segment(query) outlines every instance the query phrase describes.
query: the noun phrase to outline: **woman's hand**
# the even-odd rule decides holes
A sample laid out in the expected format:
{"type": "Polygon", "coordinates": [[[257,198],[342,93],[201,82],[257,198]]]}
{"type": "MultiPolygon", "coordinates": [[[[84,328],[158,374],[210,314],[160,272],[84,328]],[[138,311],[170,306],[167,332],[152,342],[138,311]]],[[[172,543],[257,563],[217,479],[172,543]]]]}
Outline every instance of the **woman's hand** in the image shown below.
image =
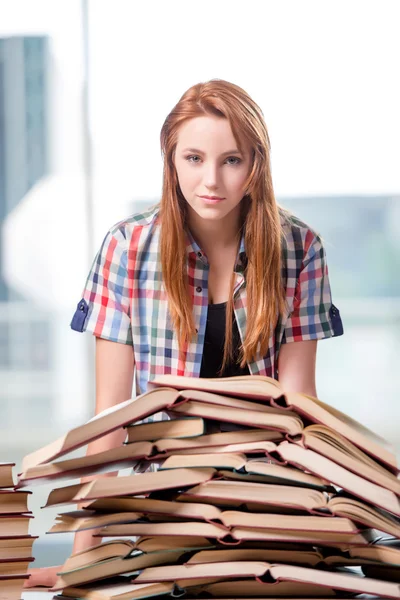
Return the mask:
{"type": "Polygon", "coordinates": [[[30,578],[25,580],[23,588],[41,587],[40,586],[49,588],[54,586],[58,577],[56,574],[62,571],[63,565],[58,565],[60,566],[55,566],[39,568],[33,568],[28,570],[27,574],[29,574],[30,578]]]}

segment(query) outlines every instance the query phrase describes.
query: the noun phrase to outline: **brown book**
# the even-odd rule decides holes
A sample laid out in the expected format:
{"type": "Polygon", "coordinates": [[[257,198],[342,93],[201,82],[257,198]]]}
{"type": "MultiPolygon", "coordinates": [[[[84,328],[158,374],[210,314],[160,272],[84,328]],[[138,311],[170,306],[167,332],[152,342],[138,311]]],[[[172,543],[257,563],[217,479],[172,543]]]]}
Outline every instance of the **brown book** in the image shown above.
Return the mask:
{"type": "MultiPolygon", "coordinates": [[[[205,393],[202,397],[195,400],[188,399],[175,407],[171,407],[171,412],[175,415],[197,416],[216,421],[232,423],[253,428],[256,427],[269,429],[279,431],[293,436],[300,434],[303,429],[303,423],[300,417],[294,412],[285,413],[281,408],[279,412],[274,411],[271,407],[247,401],[230,398],[226,398],[226,403],[214,403],[205,401],[205,393]],[[241,407],[234,406],[240,404],[241,407]]],[[[209,401],[211,396],[215,398],[222,398],[219,396],[207,394],[209,401]]],[[[190,398],[195,397],[197,393],[191,392],[190,398]]],[[[187,394],[186,390],[183,390],[182,395],[187,394]]],[[[197,396],[201,396],[198,391],[197,396]]]]}
{"type": "Polygon", "coordinates": [[[4,516],[0,514],[0,537],[24,536],[28,535],[29,524],[30,520],[34,516],[27,514],[26,516],[25,514],[9,515],[4,516]]]}
{"type": "Polygon", "coordinates": [[[20,600],[22,594],[22,590],[25,580],[29,579],[30,575],[26,574],[19,574],[13,575],[0,575],[0,586],[1,600],[20,600]]]}
{"type": "Polygon", "coordinates": [[[49,463],[42,464],[29,468],[18,475],[18,483],[17,487],[21,488],[38,482],[42,484],[48,481],[70,479],[89,475],[100,474],[109,471],[135,465],[137,461],[146,460],[150,460],[152,454],[155,446],[150,442],[137,442],[90,455],[49,463]]]}
{"type": "MultiPolygon", "coordinates": [[[[188,453],[193,450],[207,448],[203,451],[211,452],[214,448],[217,451],[226,451],[231,452],[235,450],[224,450],[221,448],[243,444],[252,444],[260,443],[261,453],[265,448],[269,451],[275,450],[275,444],[272,442],[281,441],[284,437],[282,433],[274,430],[250,429],[245,429],[238,431],[232,431],[216,433],[212,433],[193,438],[179,439],[161,439],[154,443],[159,452],[169,453],[178,451],[188,453]],[[264,448],[263,443],[267,444],[264,448]]],[[[257,447],[252,451],[257,451],[257,447]]]]}
{"type": "Polygon", "coordinates": [[[52,589],[59,590],[69,586],[96,581],[117,575],[142,570],[149,566],[168,564],[175,564],[184,553],[182,550],[172,551],[168,551],[148,553],[137,553],[121,558],[119,557],[105,560],[82,567],[68,571],[63,568],[58,574],[59,576],[55,584],[52,589]]]}
{"type": "Polygon", "coordinates": [[[310,487],[318,489],[330,489],[330,491],[334,491],[327,481],[303,471],[285,466],[275,464],[258,459],[248,460],[244,454],[216,453],[218,454],[174,455],[169,456],[161,465],[160,470],[165,470],[178,468],[209,467],[214,468],[221,472],[224,476],[232,478],[239,476],[245,481],[252,481],[251,475],[258,475],[261,482],[268,483],[278,483],[288,485],[298,485],[302,487],[310,487]],[[242,475],[236,474],[226,473],[225,468],[234,471],[241,471],[242,475]]]}
{"type": "MultiPolygon", "coordinates": [[[[219,598],[237,598],[241,596],[248,598],[273,598],[281,600],[284,598],[301,598],[304,600],[313,600],[319,598],[333,598],[337,597],[335,590],[312,583],[285,581],[276,581],[272,582],[268,585],[255,579],[241,579],[243,580],[226,581],[197,585],[188,591],[202,598],[201,594],[206,594],[206,597],[219,598]]],[[[339,598],[348,598],[341,594],[339,598]]],[[[354,599],[354,594],[348,597],[354,599]]],[[[186,582],[179,582],[183,584],[186,582]]]]}
{"type": "Polygon", "coordinates": [[[299,564],[312,567],[324,562],[324,556],[317,550],[302,549],[298,546],[296,550],[291,549],[261,548],[246,548],[239,547],[230,549],[221,548],[209,550],[202,550],[196,553],[188,560],[186,564],[204,564],[212,562],[247,561],[279,562],[299,564]]]}
{"type": "Polygon", "coordinates": [[[371,482],[348,470],[324,456],[295,444],[285,441],[277,447],[277,451],[281,457],[289,463],[314,474],[321,477],[329,473],[329,478],[332,483],[361,499],[366,500],[374,505],[395,515],[400,517],[400,500],[395,493],[371,482]]]}
{"type": "Polygon", "coordinates": [[[148,472],[137,475],[118,477],[102,478],[86,483],[57,488],[51,491],[45,506],[53,506],[81,502],[99,498],[129,495],[139,495],[149,493],[154,491],[185,487],[205,482],[212,478],[215,473],[215,469],[177,469],[169,472],[164,471],[148,472]]]}
{"type": "Polygon", "coordinates": [[[198,394],[197,402],[193,402],[182,396],[178,391],[167,388],[158,388],[145,393],[135,399],[123,402],[110,409],[104,411],[86,423],[71,430],[59,439],[28,455],[23,459],[22,470],[24,474],[30,469],[44,463],[48,463],[92,441],[117,429],[141,420],[146,417],[161,411],[179,411],[186,411],[188,415],[248,425],[252,427],[271,429],[295,435],[302,432],[302,422],[299,416],[293,412],[229,398],[229,405],[223,404],[221,398],[216,395],[212,403],[205,402],[204,394],[198,394]],[[234,408],[239,403],[247,408],[234,408]],[[182,408],[187,405],[187,409],[182,408]]]}
{"type": "MultiPolygon", "coordinates": [[[[229,452],[262,453],[267,456],[276,449],[276,444],[270,441],[265,441],[269,436],[277,438],[276,432],[256,430],[241,432],[229,432],[200,436],[193,438],[162,439],[155,442],[136,442],[90,455],[34,466],[19,474],[17,488],[21,488],[39,483],[43,484],[48,481],[57,481],[91,475],[100,474],[105,472],[130,466],[134,467],[143,461],[162,460],[172,452],[181,453],[198,453],[202,451],[224,453],[229,452]],[[234,444],[243,437],[244,443],[234,444]],[[209,448],[209,444],[216,445],[209,448]],[[200,440],[190,445],[195,440],[200,440]],[[231,445],[222,445],[227,443],[231,445]]],[[[278,438],[282,439],[283,435],[279,433],[278,438]]]]}
{"type": "Polygon", "coordinates": [[[200,436],[205,433],[205,426],[203,418],[183,418],[133,425],[127,427],[128,438],[127,439],[128,443],[144,441],[154,441],[167,438],[188,438],[200,436]]]}
{"type": "Polygon", "coordinates": [[[12,470],[16,463],[8,463],[0,462],[0,488],[12,488],[14,485],[13,474],[12,470]]]}
{"type": "MultiPolygon", "coordinates": [[[[352,533],[347,530],[345,533],[337,530],[331,531],[314,529],[306,530],[267,528],[236,526],[229,528],[216,524],[197,522],[139,522],[120,525],[112,525],[102,528],[97,536],[104,537],[121,537],[126,536],[131,537],[139,535],[164,536],[197,536],[215,539],[222,543],[231,543],[232,538],[238,542],[247,541],[278,542],[285,542],[340,547],[346,548],[352,545],[367,545],[373,538],[373,532],[367,531],[363,533],[352,533]]],[[[317,518],[324,520],[321,516],[317,518]]]]}
{"type": "Polygon", "coordinates": [[[148,498],[135,498],[131,497],[125,498],[109,498],[99,499],[85,505],[84,508],[90,510],[109,513],[132,511],[141,513],[145,515],[157,515],[169,517],[172,516],[190,520],[194,519],[208,522],[220,520],[222,512],[218,507],[207,504],[178,502],[148,498]]]}
{"type": "Polygon", "coordinates": [[[83,425],[74,428],[55,441],[24,457],[22,464],[23,471],[40,464],[49,462],[87,444],[87,443],[124,426],[166,409],[174,404],[179,397],[179,393],[175,389],[159,388],[145,393],[136,398],[120,403],[115,406],[100,413],[83,425]]]}
{"type": "Polygon", "coordinates": [[[32,547],[33,543],[39,536],[33,536],[27,535],[25,536],[13,537],[8,537],[4,536],[0,537],[0,560],[9,559],[18,559],[22,558],[24,559],[32,555],[32,547]]]}
{"type": "MultiPolygon", "coordinates": [[[[346,533],[351,534],[358,533],[359,529],[350,519],[341,517],[302,515],[285,515],[273,513],[253,513],[246,511],[223,511],[216,506],[198,503],[189,503],[166,501],[148,498],[111,498],[102,500],[97,500],[87,505],[88,509],[114,513],[120,510],[135,510],[144,515],[152,515],[156,514],[165,516],[167,521],[169,516],[176,516],[186,520],[197,519],[207,522],[220,523],[226,527],[245,526],[273,529],[279,528],[287,530],[291,529],[308,531],[308,530],[346,533]]],[[[64,513],[70,515],[75,513],[64,513]]]]}
{"type": "Polygon", "coordinates": [[[349,549],[350,556],[380,563],[384,563],[388,565],[400,567],[400,545],[394,546],[379,544],[375,544],[367,548],[355,548],[349,549]]]}
{"type": "Polygon", "coordinates": [[[327,457],[338,464],[368,480],[373,482],[399,495],[400,495],[400,481],[397,476],[390,472],[360,449],[338,433],[331,430],[326,426],[314,424],[306,427],[298,438],[291,439],[293,442],[298,443],[309,449],[327,457]]]}
{"type": "Polygon", "coordinates": [[[400,526],[399,521],[390,515],[358,500],[340,495],[330,498],[325,494],[317,490],[297,487],[282,486],[270,484],[250,483],[245,484],[237,481],[212,480],[187,490],[176,497],[177,501],[217,504],[224,506],[243,507],[250,511],[284,512],[286,510],[324,514],[328,511],[334,515],[348,518],[366,527],[375,529],[400,538],[400,526]]]}
{"type": "Polygon", "coordinates": [[[267,485],[253,482],[245,483],[241,481],[214,479],[186,490],[177,496],[177,501],[192,501],[196,502],[226,505],[248,506],[257,504],[261,506],[278,506],[280,513],[282,508],[289,508],[301,511],[310,511],[327,507],[327,496],[322,492],[314,489],[271,484],[267,485]]]}
{"type": "Polygon", "coordinates": [[[157,538],[141,537],[135,542],[125,539],[117,539],[102,543],[73,554],[67,559],[63,566],[64,570],[68,571],[76,569],[105,560],[116,558],[123,558],[134,553],[134,551],[139,551],[143,553],[147,553],[172,550],[176,551],[181,550],[185,552],[202,548],[213,548],[212,544],[206,539],[180,536],[180,538],[169,538],[161,537],[157,538]]]}
{"type": "Polygon", "coordinates": [[[176,585],[172,582],[160,582],[148,584],[137,584],[129,583],[127,578],[127,582],[115,583],[97,583],[84,586],[69,586],[63,589],[62,596],[56,596],[61,600],[64,598],[69,598],[76,600],[77,597],[89,600],[133,600],[168,594],[172,594],[176,585]]]}
{"type": "Polygon", "coordinates": [[[180,390],[197,390],[238,397],[246,397],[256,399],[262,401],[267,401],[271,398],[277,398],[281,397],[283,393],[279,383],[275,379],[264,376],[240,376],[221,378],[194,378],[186,376],[168,375],[157,375],[149,384],[150,387],[166,386],[180,390]]]}
{"type": "Polygon", "coordinates": [[[6,560],[0,561],[0,575],[16,575],[20,574],[21,575],[26,574],[30,563],[34,561],[34,557],[30,557],[25,560],[6,560]]]}
{"type": "Polygon", "coordinates": [[[132,523],[142,518],[143,514],[135,512],[129,512],[96,514],[92,511],[80,510],[82,511],[74,511],[57,515],[56,521],[47,533],[51,534],[54,533],[73,532],[86,530],[116,524],[132,523]]]}
{"type": "Polygon", "coordinates": [[[0,514],[20,513],[24,513],[31,512],[28,509],[28,496],[32,493],[27,491],[23,492],[17,491],[0,490],[0,514]]]}
{"type": "Polygon", "coordinates": [[[323,588],[341,590],[349,592],[372,594],[383,598],[400,599],[400,586],[394,583],[360,577],[352,574],[326,571],[322,571],[317,569],[283,564],[272,564],[260,561],[242,561],[234,562],[227,562],[187,565],[175,565],[145,568],[134,581],[138,583],[150,583],[160,581],[198,580],[202,578],[217,578],[221,580],[232,579],[231,583],[232,595],[234,594],[236,583],[233,579],[253,578],[263,582],[267,586],[281,581],[318,585],[323,588]]]}
{"type": "Polygon", "coordinates": [[[225,378],[195,378],[171,375],[158,375],[151,383],[152,387],[160,386],[168,386],[181,390],[192,389],[231,396],[255,399],[261,402],[270,402],[272,406],[279,408],[285,408],[314,423],[318,423],[326,426],[334,432],[337,432],[376,460],[382,463],[392,472],[397,474],[399,470],[395,453],[391,445],[385,440],[347,415],[315,398],[303,394],[293,393],[285,394],[277,381],[267,377],[254,375],[225,378]]]}

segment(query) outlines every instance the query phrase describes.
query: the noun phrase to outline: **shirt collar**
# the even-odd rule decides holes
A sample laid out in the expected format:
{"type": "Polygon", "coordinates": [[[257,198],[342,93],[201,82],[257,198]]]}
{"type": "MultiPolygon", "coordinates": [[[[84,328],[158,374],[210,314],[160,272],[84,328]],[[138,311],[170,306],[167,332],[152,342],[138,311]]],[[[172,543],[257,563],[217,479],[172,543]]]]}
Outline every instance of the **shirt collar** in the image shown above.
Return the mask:
{"type": "MultiPolygon", "coordinates": [[[[188,256],[195,255],[197,259],[204,263],[204,264],[208,265],[208,260],[206,254],[198,244],[189,230],[187,228],[186,233],[186,249],[188,256]]],[[[242,234],[236,263],[235,267],[235,271],[242,272],[246,266],[247,258],[245,248],[244,235],[242,234]]]]}

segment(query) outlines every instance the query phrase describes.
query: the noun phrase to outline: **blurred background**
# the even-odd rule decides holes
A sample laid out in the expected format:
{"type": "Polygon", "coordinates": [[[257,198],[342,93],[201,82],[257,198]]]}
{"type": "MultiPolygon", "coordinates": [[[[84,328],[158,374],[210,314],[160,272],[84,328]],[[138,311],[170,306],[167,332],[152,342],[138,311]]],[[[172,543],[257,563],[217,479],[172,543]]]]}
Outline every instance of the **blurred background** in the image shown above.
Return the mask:
{"type": "MultiPolygon", "coordinates": [[[[81,294],[91,262],[108,228],[119,220],[159,201],[162,182],[162,163],[158,137],[165,117],[190,85],[216,77],[233,82],[247,90],[263,110],[272,145],[272,170],[277,200],[317,229],[325,241],[334,304],[341,310],[345,336],[320,342],[318,349],[317,386],[319,397],[369,426],[400,449],[400,277],[400,81],[398,74],[400,5],[396,0],[300,0],[203,1],[195,5],[181,0],[136,2],[129,0],[0,0],[0,461],[14,461],[18,472],[21,458],[94,414],[93,338],[70,330],[69,324],[81,294]]],[[[71,535],[45,536],[58,510],[40,510],[52,486],[35,487],[30,505],[35,514],[31,532],[41,537],[34,545],[35,565],[60,564],[71,551],[71,535]]]]}

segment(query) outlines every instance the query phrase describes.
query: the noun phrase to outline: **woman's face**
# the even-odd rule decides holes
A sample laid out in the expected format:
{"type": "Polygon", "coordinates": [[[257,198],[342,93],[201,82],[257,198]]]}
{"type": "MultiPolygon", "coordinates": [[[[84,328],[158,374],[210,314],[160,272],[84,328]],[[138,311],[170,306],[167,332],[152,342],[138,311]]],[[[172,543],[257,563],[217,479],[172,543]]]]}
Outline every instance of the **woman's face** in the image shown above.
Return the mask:
{"type": "Polygon", "coordinates": [[[175,165],[181,191],[189,206],[189,215],[192,210],[203,219],[212,220],[221,220],[233,211],[240,215],[240,203],[245,193],[244,185],[251,169],[250,156],[250,149],[246,146],[244,155],[239,152],[229,122],[226,118],[222,118],[211,116],[200,116],[192,119],[183,124],[179,130],[175,156],[175,165]],[[219,199],[206,199],[201,196],[215,196],[219,199]]]}

